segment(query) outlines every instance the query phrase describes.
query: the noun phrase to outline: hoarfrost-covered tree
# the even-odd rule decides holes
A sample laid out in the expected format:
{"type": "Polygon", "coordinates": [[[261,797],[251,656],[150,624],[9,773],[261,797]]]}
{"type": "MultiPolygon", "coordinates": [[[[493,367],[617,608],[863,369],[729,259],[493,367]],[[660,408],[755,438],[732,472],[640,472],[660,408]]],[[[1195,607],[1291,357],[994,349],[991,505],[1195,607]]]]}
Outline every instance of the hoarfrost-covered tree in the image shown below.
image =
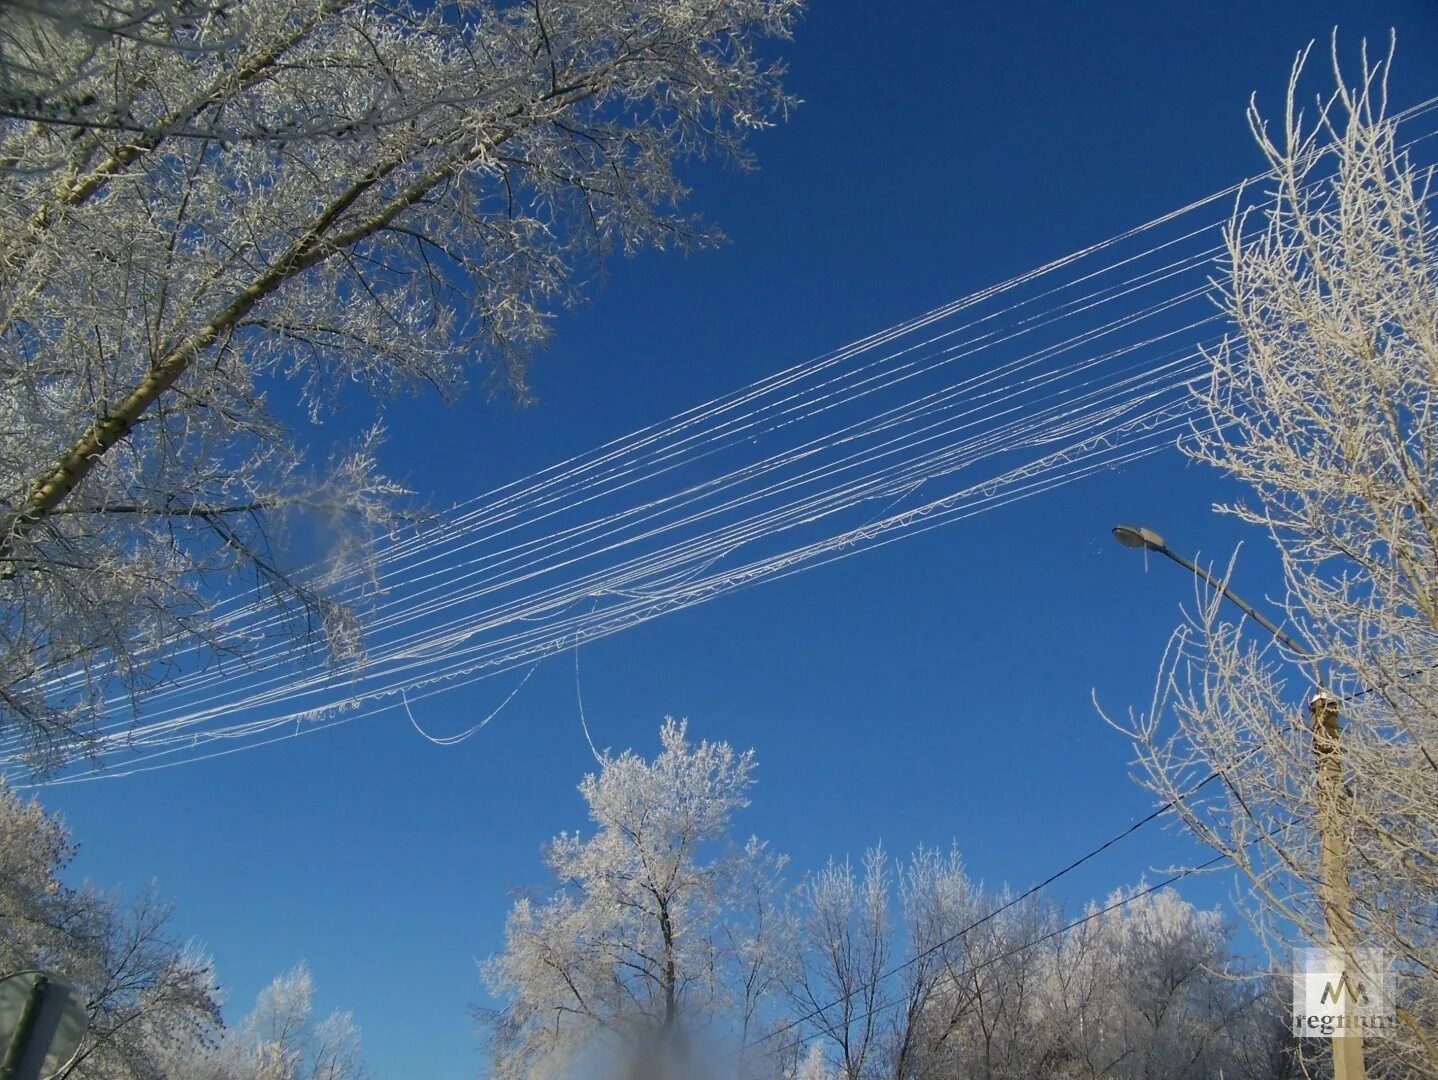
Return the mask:
{"type": "Polygon", "coordinates": [[[362,1064],[359,1032],[349,1013],[336,1011],[318,1022],[313,1017],[313,980],[306,965],[301,964],[277,978],[260,993],[254,1010],[239,1027],[226,1029],[189,1042],[170,1045],[160,1076],[186,1080],[364,1080],[369,1074],[362,1064]]]}
{"type": "Polygon", "coordinates": [[[599,773],[586,776],[580,787],[594,827],[593,835],[562,834],[547,846],[545,860],[556,881],[556,892],[540,899],[519,899],[507,919],[505,951],[484,964],[485,982],[504,1005],[485,1017],[490,1028],[491,1074],[499,1079],[618,1075],[701,1077],[717,1060],[720,1073],[749,1074],[743,1051],[760,1020],[758,1009],[776,975],[784,926],[772,887],[784,863],[755,838],[737,847],[728,841],[731,816],[747,804],[755,762],[752,751],[738,754],[725,742],[690,744],[685,723],[666,720],[660,731],[661,750],[651,763],[630,751],[601,757],[599,773]]]}
{"type": "Polygon", "coordinates": [[[256,582],[291,614],[285,631],[317,635],[339,657],[359,650],[353,611],[362,586],[338,595],[325,584],[365,564],[366,543],[396,523],[398,487],[379,474],[373,434],[311,467],[267,401],[294,391],[318,419],[339,385],[357,381],[378,392],[427,387],[452,396],[474,368],[523,397],[528,359],[546,337],[552,314],[610,252],[703,246],[716,236],[683,211],[677,163],[709,154],[746,165],[746,135],[782,116],[790,104],[758,40],[788,35],[801,0],[441,0],[234,0],[224,4],[69,1],[60,6],[0,3],[0,59],[9,78],[35,90],[39,119],[0,119],[0,721],[45,767],[84,743],[103,697],[119,685],[138,695],[170,674],[163,658],[181,648],[245,652],[258,642],[223,639],[206,606],[221,586],[256,582]],[[95,124],[43,118],[59,96],[95,124]],[[316,575],[296,575],[292,551],[323,552],[316,575]]]}
{"type": "Polygon", "coordinates": [[[89,1028],[75,1068],[66,1074],[80,1080],[149,1080],[159,1074],[168,1047],[206,1039],[218,1022],[217,990],[210,962],[193,948],[173,939],[165,929],[172,910],[149,888],[130,906],[89,886],[71,887],[59,877],[76,848],[62,822],[0,782],[0,973],[32,969],[54,972],[74,984],[88,1004],[89,1028]]]}
{"type": "Polygon", "coordinates": [[[1325,941],[1318,824],[1326,812],[1347,855],[1351,899],[1331,911],[1354,945],[1388,949],[1399,965],[1400,1026],[1396,1037],[1367,1041],[1370,1066],[1393,1075],[1438,1077],[1438,413],[1438,256],[1428,199],[1431,174],[1416,167],[1385,111],[1388,62],[1364,63],[1359,86],[1345,84],[1334,49],[1338,90],[1306,121],[1295,103],[1303,57],[1295,67],[1283,124],[1276,132],[1251,108],[1251,127],[1271,167],[1272,201],[1229,226],[1224,305],[1238,332],[1212,356],[1212,378],[1200,393],[1209,421],[1187,450],[1250,487],[1254,498],[1221,508],[1270,535],[1283,561],[1285,613],[1306,654],[1292,654],[1230,621],[1218,595],[1202,595],[1194,617],[1173,640],[1152,708],[1132,728],[1145,781],[1160,798],[1175,800],[1189,827],[1205,842],[1233,859],[1252,883],[1255,919],[1284,967],[1289,946],[1325,941]],[[1320,689],[1338,696],[1342,732],[1336,738],[1309,723],[1308,700],[1320,689]],[[1315,758],[1336,753],[1341,761],[1342,783],[1321,787],[1315,758]],[[1224,779],[1190,798],[1191,788],[1213,770],[1224,779]]]}
{"type": "MultiPolygon", "coordinates": [[[[205,20],[223,20],[224,0],[40,0],[0,0],[0,117],[75,128],[138,129],[125,110],[130,102],[104,101],[82,86],[94,77],[113,38],[125,38],[133,46],[173,49],[187,47],[172,32],[183,26],[192,29],[205,20]]],[[[19,163],[7,160],[0,168],[12,168],[19,163]]]]}
{"type": "MultiPolygon", "coordinates": [[[[1037,1011],[1047,1018],[1045,1062],[1055,1075],[1103,1076],[1117,1080],[1145,1080],[1149,1077],[1195,1080],[1218,1077],[1280,1080],[1289,1065],[1270,1049],[1277,1033],[1271,1021],[1276,1003],[1265,980],[1240,970],[1229,946],[1229,931],[1216,911],[1200,911],[1168,889],[1147,895],[1119,892],[1085,910],[1083,922],[1056,938],[1054,948],[1046,952],[1037,1011]]],[[[976,1076],[1007,1075],[986,1070],[976,1076]]]]}
{"type": "Polygon", "coordinates": [[[253,1075],[260,1080],[361,1080],[365,1074],[360,1060],[360,1035],[349,1013],[336,1011],[317,1023],[312,1017],[313,980],[306,965],[301,964],[273,981],[260,995],[255,1008],[239,1031],[227,1033],[229,1044],[237,1044],[241,1080],[253,1075]]]}
{"type": "Polygon", "coordinates": [[[1053,936],[1061,922],[1057,906],[1037,896],[1019,899],[1003,888],[994,893],[974,891],[972,903],[975,913],[958,942],[944,947],[943,971],[915,1020],[913,1040],[920,1049],[915,1076],[940,1076],[953,1072],[978,1078],[1042,1076],[1051,1071],[1057,1018],[1046,996],[1052,977],[1053,936]]]}
{"type": "MultiPolygon", "coordinates": [[[[231,31],[244,32],[243,22],[236,28],[231,24],[232,0],[0,0],[0,117],[78,131],[124,132],[132,135],[280,141],[322,135],[337,137],[352,135],[360,125],[343,117],[297,114],[279,126],[239,117],[196,116],[190,124],[161,131],[144,86],[120,84],[96,94],[94,85],[117,46],[135,55],[151,49],[190,55],[217,53],[238,45],[231,31]]],[[[0,171],[19,167],[30,173],[47,168],[44,155],[23,161],[12,158],[0,159],[0,171]]],[[[372,111],[362,122],[367,128],[412,117],[372,111]]],[[[47,166],[59,170],[67,161],[59,143],[47,166]]]]}
{"type": "Polygon", "coordinates": [[[805,1027],[832,1048],[835,1068],[843,1079],[942,1075],[946,1045],[966,1007],[953,986],[967,940],[962,932],[984,914],[989,899],[967,875],[957,850],[919,849],[910,859],[891,864],[881,846],[865,851],[860,872],[848,860],[833,863],[808,877],[799,887],[795,905],[795,957],[787,980],[791,1009],[808,1018],[805,1027]]]}
{"type": "Polygon", "coordinates": [[[1038,896],[1015,897],[1006,889],[990,893],[968,878],[957,852],[920,849],[910,859],[889,865],[880,848],[867,851],[860,874],[848,862],[832,864],[810,877],[797,894],[789,1002],[807,1037],[827,1049],[824,1064],[843,1080],[1073,1080],[1096,1077],[1118,1080],[1227,1078],[1231,1080],[1285,1080],[1289,1066],[1267,982],[1242,973],[1221,920],[1164,890],[1152,895],[1115,894],[1103,905],[1091,905],[1069,927],[1058,906],[1038,896]]]}
{"type": "Polygon", "coordinates": [[[791,966],[788,991],[796,1010],[814,1014],[814,1027],[833,1044],[842,1077],[859,1077],[871,1057],[877,1054],[883,1019],[875,1010],[884,989],[883,975],[894,947],[891,908],[891,872],[881,846],[866,851],[861,874],[847,858],[810,875],[799,887],[795,962],[791,966]]]}
{"type": "Polygon", "coordinates": [[[794,1080],[832,1080],[832,1074],[828,1067],[822,1046],[816,1042],[811,1044],[809,1049],[799,1063],[797,1071],[794,1076],[794,1080]]]}
{"type": "Polygon", "coordinates": [[[74,1066],[62,1075],[73,1080],[364,1080],[358,1033],[348,1013],[337,1012],[317,1023],[311,1017],[313,982],[304,964],[278,978],[262,992],[252,1014],[240,1028],[226,1029],[221,1022],[219,992],[212,964],[195,946],[175,940],[166,930],[172,910],[151,886],[129,905],[89,885],[70,887],[60,877],[77,849],[64,824],[33,800],[25,800],[0,780],[0,974],[35,968],[56,974],[75,985],[88,1005],[89,1029],[74,1066]]]}

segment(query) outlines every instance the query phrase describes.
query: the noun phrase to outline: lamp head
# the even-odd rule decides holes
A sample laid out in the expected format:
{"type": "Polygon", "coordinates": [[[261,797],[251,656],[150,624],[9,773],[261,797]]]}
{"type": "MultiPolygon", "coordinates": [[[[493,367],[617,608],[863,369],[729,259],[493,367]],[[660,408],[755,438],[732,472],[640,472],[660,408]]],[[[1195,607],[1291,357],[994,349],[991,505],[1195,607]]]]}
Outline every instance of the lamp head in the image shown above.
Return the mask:
{"type": "Polygon", "coordinates": [[[1156,551],[1162,551],[1166,548],[1163,538],[1158,534],[1148,529],[1136,526],[1120,524],[1114,527],[1112,531],[1116,540],[1125,547],[1136,549],[1146,549],[1156,551]]]}

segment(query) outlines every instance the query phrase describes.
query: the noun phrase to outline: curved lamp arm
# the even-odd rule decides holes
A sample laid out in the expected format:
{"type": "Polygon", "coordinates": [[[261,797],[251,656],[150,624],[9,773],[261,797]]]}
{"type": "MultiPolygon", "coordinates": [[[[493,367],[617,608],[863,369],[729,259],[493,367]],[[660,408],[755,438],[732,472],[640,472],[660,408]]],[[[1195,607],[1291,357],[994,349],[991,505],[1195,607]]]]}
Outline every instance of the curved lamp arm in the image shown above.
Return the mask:
{"type": "Polygon", "coordinates": [[[1313,652],[1302,646],[1269,619],[1234,592],[1227,584],[1213,576],[1190,560],[1170,549],[1159,534],[1142,527],[1127,525],[1118,525],[1111,530],[1119,543],[1126,547],[1153,551],[1163,555],[1182,566],[1221,594],[1267,631],[1277,640],[1299,656],[1312,660],[1313,652]]]}

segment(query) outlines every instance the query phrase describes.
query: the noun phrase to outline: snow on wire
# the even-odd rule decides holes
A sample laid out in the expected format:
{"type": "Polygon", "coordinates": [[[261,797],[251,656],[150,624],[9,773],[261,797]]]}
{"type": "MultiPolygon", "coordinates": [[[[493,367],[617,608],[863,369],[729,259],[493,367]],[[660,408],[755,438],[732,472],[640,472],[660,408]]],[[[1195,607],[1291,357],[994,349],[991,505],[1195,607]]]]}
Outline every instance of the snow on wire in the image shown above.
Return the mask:
{"type": "MultiPolygon", "coordinates": [[[[141,711],[116,694],[82,760],[43,782],[64,783],[127,775],[225,755],[409,707],[438,694],[533,665],[548,656],[748,586],[807,570],[1048,491],[1170,448],[1194,420],[1190,385],[1207,373],[1203,353],[1223,332],[1211,292],[1222,226],[1248,180],[1095,244],[461,503],[380,552],[377,579],[337,578],[322,585],[363,612],[363,658],[341,666],[286,645],[277,625],[284,616],[255,595],[231,598],[216,607],[241,662],[177,661],[179,675],[145,697],[141,711]]],[[[0,768],[14,782],[29,778],[25,747],[12,735],[0,743],[0,768]]],[[[1398,116],[1410,120],[1438,107],[1434,98],[1398,116]]]]}

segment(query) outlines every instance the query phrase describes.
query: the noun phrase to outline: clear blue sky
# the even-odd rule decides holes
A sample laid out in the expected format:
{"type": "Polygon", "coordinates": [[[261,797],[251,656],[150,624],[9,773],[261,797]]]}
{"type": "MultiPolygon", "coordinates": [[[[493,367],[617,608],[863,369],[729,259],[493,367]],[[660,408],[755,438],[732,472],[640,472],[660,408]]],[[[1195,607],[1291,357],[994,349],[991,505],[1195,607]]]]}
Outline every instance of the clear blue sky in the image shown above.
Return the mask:
{"type": "MultiPolygon", "coordinates": [[[[390,470],[423,478],[435,505],[446,505],[1130,226],[1258,170],[1242,115],[1250,90],[1276,105],[1295,50],[1339,24],[1348,45],[1399,30],[1393,94],[1400,107],[1438,92],[1438,8],[1431,1],[1213,0],[1204,4],[816,0],[788,53],[791,89],[806,100],[789,125],[757,139],[762,171],[693,170],[694,203],[733,239],[719,253],[618,262],[588,306],[559,320],[557,341],[533,372],[539,403],[523,412],[474,394],[453,409],[411,400],[391,407],[390,470]],[[470,464],[439,477],[427,463],[436,451],[470,464]]],[[[1191,589],[1177,569],[1116,548],[1107,531],[1119,519],[1148,523],[1179,548],[1224,557],[1243,536],[1208,510],[1223,491],[1214,478],[1169,455],[954,526],[656,621],[582,650],[583,697],[597,743],[652,750],[663,715],[689,716],[693,734],[758,749],[761,781],[738,829],[768,838],[803,870],[881,839],[892,852],[957,840],[976,876],[1025,887],[1149,808],[1128,777],[1128,747],[1095,716],[1090,690],[1115,710],[1146,701],[1164,640],[1191,589]]],[[[540,881],[539,844],[585,822],[575,785],[591,761],[580,730],[570,658],[548,661],[486,732],[452,750],[426,744],[396,714],[278,747],[143,777],[46,791],[84,845],[75,872],[131,891],[153,875],[178,906],[176,928],[209,944],[238,1018],[267,979],[305,957],[318,980],[321,1008],[352,1008],[379,1078],[473,1077],[483,1062],[466,1006],[483,997],[474,962],[498,948],[511,889],[540,881]]],[[[1177,839],[1149,830],[1064,882],[1058,894],[1074,905],[1192,853],[1177,839]]],[[[438,731],[461,730],[508,693],[499,679],[434,700],[424,720],[438,731]]],[[[1272,563],[1253,536],[1240,568],[1246,594],[1273,591],[1272,563]]],[[[1232,883],[1217,875],[1184,890],[1199,903],[1221,902],[1232,883]]]]}

